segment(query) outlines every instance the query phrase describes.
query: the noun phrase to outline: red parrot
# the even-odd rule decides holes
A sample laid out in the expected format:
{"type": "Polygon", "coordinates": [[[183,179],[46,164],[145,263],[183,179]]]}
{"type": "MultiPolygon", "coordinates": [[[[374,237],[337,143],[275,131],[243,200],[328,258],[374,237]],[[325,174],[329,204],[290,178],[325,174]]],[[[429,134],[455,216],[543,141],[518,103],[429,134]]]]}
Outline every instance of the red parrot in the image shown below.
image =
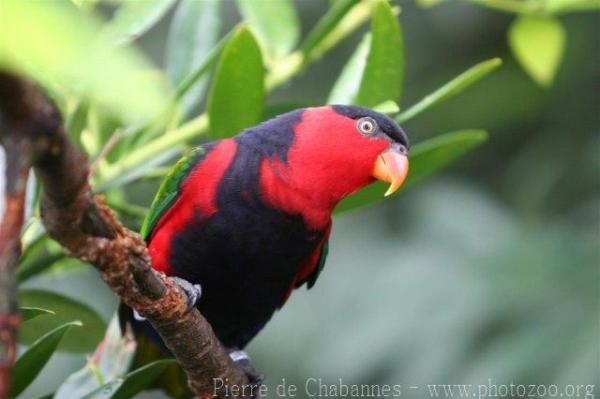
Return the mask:
{"type": "Polygon", "coordinates": [[[175,277],[207,320],[222,343],[229,348],[242,349],[264,327],[275,311],[283,306],[293,290],[305,284],[311,289],[325,265],[332,222],[332,212],[340,200],[378,179],[391,183],[386,196],[397,190],[407,175],[409,142],[406,134],[393,119],[371,110],[355,106],[336,105],[295,110],[248,129],[234,137],[204,144],[192,150],[177,163],[162,184],[140,232],[147,243],[154,268],[175,277]],[[193,286],[197,284],[201,285],[201,296],[193,286]]]}

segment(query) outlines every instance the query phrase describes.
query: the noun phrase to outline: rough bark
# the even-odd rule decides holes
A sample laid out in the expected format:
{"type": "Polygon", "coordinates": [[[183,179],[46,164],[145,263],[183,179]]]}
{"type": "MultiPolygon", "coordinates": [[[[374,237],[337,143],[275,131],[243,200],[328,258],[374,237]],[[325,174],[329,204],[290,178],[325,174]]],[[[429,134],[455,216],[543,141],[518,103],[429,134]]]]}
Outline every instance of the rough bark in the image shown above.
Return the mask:
{"type": "MultiPolygon", "coordinates": [[[[247,377],[230,359],[226,351],[214,334],[209,324],[195,308],[188,312],[186,297],[168,277],[152,269],[144,241],[135,233],[125,228],[103,202],[102,197],[92,192],[88,180],[89,171],[85,156],[68,140],[59,112],[53,102],[31,83],[11,75],[0,73],[0,135],[2,143],[12,156],[7,163],[12,169],[6,173],[9,178],[15,167],[19,170],[18,176],[26,176],[28,167],[32,166],[42,187],[41,208],[42,219],[49,236],[59,242],[69,254],[93,265],[104,280],[123,302],[148,319],[186,372],[190,388],[200,397],[231,397],[232,387],[248,386],[247,377]],[[229,384],[214,392],[214,379],[227,380],[229,384]]],[[[12,271],[20,252],[19,234],[23,212],[24,183],[21,178],[14,202],[11,192],[7,189],[7,212],[3,221],[0,241],[0,285],[6,278],[8,290],[1,286],[0,313],[0,345],[6,335],[7,347],[0,346],[0,362],[0,371],[8,374],[14,358],[15,333],[19,320],[16,306],[14,277],[12,271]],[[1,364],[9,365],[4,372],[1,364]]],[[[6,397],[0,393],[0,399],[6,397]]]]}

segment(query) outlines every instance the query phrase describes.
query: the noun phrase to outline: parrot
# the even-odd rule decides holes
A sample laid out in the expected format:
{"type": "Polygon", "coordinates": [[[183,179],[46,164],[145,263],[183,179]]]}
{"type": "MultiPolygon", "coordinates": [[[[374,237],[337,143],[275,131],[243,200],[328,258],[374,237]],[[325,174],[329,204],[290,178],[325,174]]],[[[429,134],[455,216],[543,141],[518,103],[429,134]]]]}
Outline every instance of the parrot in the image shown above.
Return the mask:
{"type": "MultiPolygon", "coordinates": [[[[350,105],[331,105],[299,109],[277,116],[232,137],[206,143],[191,149],[174,165],[161,184],[139,233],[146,243],[153,268],[172,277],[188,296],[191,307],[196,307],[211,325],[215,334],[231,354],[233,361],[249,359],[243,348],[265,327],[275,312],[283,307],[293,290],[302,286],[312,288],[324,268],[329,248],[328,242],[332,227],[332,211],[342,199],[377,180],[389,183],[386,197],[398,190],[407,177],[409,167],[408,156],[410,142],[404,130],[391,117],[367,108],[350,105]]],[[[161,340],[142,317],[126,308],[123,315],[154,341],[161,340]]],[[[248,371],[249,378],[261,380],[262,375],[248,371]]]]}

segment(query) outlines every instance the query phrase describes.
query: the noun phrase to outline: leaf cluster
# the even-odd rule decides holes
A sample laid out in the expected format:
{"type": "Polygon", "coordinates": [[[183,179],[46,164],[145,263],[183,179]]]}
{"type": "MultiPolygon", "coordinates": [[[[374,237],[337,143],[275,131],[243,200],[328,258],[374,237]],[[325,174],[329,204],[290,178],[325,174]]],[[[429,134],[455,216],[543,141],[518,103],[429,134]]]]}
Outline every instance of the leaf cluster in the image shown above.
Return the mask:
{"type": "MultiPolygon", "coordinates": [[[[462,0],[465,2],[498,11],[516,15],[508,30],[508,44],[514,56],[529,76],[539,85],[543,87],[551,86],[560,66],[567,43],[567,36],[565,28],[558,17],[569,13],[600,10],[600,2],[593,0],[462,0]]],[[[427,7],[446,2],[446,0],[419,0],[420,4],[427,7]]]]}

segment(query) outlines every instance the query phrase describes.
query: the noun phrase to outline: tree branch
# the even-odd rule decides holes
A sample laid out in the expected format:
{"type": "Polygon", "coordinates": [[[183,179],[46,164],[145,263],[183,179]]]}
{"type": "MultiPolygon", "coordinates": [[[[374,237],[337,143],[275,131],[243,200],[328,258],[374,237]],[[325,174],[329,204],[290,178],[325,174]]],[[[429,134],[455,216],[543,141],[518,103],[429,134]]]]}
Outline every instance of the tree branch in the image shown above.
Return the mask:
{"type": "MultiPolygon", "coordinates": [[[[26,142],[12,135],[5,135],[5,124],[0,113],[0,141],[5,150],[5,206],[3,218],[0,227],[0,399],[8,396],[12,368],[16,359],[17,345],[17,334],[21,319],[16,298],[16,282],[14,271],[16,265],[21,254],[21,247],[20,236],[23,223],[25,197],[29,165],[29,158],[20,155],[25,153],[26,142]]],[[[0,90],[0,99],[5,98],[0,90]]]]}
{"type": "MultiPolygon", "coordinates": [[[[56,106],[31,83],[7,74],[0,73],[0,137],[7,151],[15,153],[6,165],[25,165],[25,174],[28,167],[33,166],[42,188],[41,207],[42,219],[48,234],[62,245],[69,254],[92,264],[112,290],[129,306],[148,319],[187,374],[190,387],[198,397],[227,397],[232,393],[227,384],[214,393],[214,379],[218,378],[228,382],[230,386],[248,386],[248,379],[230,359],[226,351],[214,334],[210,325],[197,310],[187,311],[187,298],[168,277],[152,269],[145,243],[137,234],[125,228],[104,203],[101,196],[93,194],[88,182],[88,169],[84,155],[76,149],[65,134],[63,124],[56,106]],[[20,152],[7,147],[11,139],[22,146],[20,152]]],[[[9,248],[11,266],[0,270],[12,269],[19,253],[19,239],[13,228],[11,236],[1,236],[0,249],[9,248]]],[[[10,295],[11,311],[16,309],[14,278],[9,270],[12,291],[2,290],[2,296],[10,295]]],[[[22,222],[22,197],[19,210],[18,231],[22,222]]],[[[4,220],[3,229],[13,216],[11,211],[4,220]]],[[[18,318],[14,326],[10,331],[15,332],[18,318]]],[[[0,259],[4,263],[4,250],[0,259]]]]}

